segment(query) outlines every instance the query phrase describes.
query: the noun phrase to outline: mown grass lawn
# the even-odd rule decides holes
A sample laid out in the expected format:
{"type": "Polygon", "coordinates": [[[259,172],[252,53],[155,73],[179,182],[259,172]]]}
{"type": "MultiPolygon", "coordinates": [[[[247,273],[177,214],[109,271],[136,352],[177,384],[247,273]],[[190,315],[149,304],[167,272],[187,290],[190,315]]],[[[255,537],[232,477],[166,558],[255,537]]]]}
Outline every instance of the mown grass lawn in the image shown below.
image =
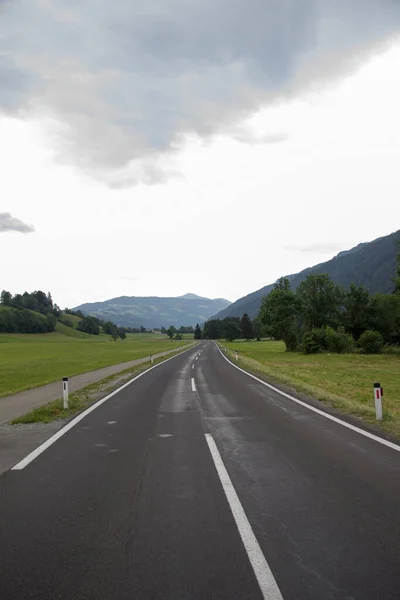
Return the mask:
{"type": "Polygon", "coordinates": [[[151,334],[129,334],[125,340],[110,341],[110,336],[103,335],[97,336],[88,336],[81,338],[69,337],[56,332],[48,334],[0,334],[0,398],[21,391],[46,384],[66,376],[70,377],[88,371],[94,370],[106,366],[136,359],[167,350],[172,350],[188,343],[190,340],[176,341],[169,341],[165,335],[151,334]]]}
{"type": "Polygon", "coordinates": [[[244,368],[263,375],[269,380],[285,384],[344,412],[362,418],[371,423],[376,423],[373,390],[373,382],[380,382],[384,389],[383,405],[384,413],[382,428],[400,438],[400,356],[387,354],[375,355],[350,354],[346,355],[330,354],[305,355],[300,353],[285,352],[284,342],[269,341],[256,342],[223,342],[232,357],[237,349],[239,354],[239,362],[244,368]]]}

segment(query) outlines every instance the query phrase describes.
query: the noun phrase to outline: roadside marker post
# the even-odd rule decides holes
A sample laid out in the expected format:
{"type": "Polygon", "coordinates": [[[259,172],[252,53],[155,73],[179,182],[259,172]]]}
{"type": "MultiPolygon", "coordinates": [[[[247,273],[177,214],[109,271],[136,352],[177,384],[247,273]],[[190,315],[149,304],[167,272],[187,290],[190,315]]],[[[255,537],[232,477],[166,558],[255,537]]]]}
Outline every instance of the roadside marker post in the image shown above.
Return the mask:
{"type": "Polygon", "coordinates": [[[238,361],[238,352],[236,349],[235,353],[236,351],[236,361],[238,361]]]}
{"type": "Polygon", "coordinates": [[[64,409],[68,409],[69,405],[68,400],[69,400],[68,393],[68,377],[63,377],[63,407],[64,409]]]}
{"type": "Polygon", "coordinates": [[[382,388],[380,383],[374,383],[374,395],[376,414],[376,419],[379,421],[383,420],[382,419],[382,404],[383,388],[382,388]]]}
{"type": "Polygon", "coordinates": [[[150,361],[152,365],[154,362],[153,354],[150,355],[150,361]]]}

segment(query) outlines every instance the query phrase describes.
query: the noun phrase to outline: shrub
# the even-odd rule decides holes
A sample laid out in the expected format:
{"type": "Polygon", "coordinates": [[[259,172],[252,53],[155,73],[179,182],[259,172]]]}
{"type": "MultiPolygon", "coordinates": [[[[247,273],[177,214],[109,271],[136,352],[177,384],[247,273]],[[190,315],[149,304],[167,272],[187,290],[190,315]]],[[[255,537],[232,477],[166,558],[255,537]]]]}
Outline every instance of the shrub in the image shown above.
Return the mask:
{"type": "Polygon", "coordinates": [[[301,350],[306,354],[315,354],[326,350],[326,330],[323,328],[315,328],[310,331],[304,334],[302,339],[301,346],[301,350]]]}
{"type": "Polygon", "coordinates": [[[355,342],[353,336],[350,334],[346,333],[344,328],[340,327],[336,330],[328,326],[325,331],[326,331],[326,339],[325,337],[326,348],[328,352],[337,353],[350,353],[354,351],[355,342]]]}
{"type": "Polygon", "coordinates": [[[381,352],[384,345],[384,341],[382,336],[379,332],[371,330],[367,330],[359,337],[358,344],[364,353],[369,354],[376,354],[381,352]]]}

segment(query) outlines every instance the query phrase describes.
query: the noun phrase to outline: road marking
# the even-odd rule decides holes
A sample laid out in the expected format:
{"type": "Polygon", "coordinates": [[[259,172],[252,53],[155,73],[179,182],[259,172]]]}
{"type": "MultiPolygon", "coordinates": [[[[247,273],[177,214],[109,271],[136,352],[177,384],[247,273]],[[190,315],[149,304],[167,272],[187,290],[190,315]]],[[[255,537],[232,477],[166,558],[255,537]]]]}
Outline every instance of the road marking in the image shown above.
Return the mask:
{"type": "Polygon", "coordinates": [[[192,364],[192,369],[194,369],[194,364],[192,364]]]}
{"type": "Polygon", "coordinates": [[[191,378],[191,383],[192,391],[195,392],[196,392],[196,389],[195,382],[194,378],[191,378]]]}
{"type": "Polygon", "coordinates": [[[344,421],[330,414],[308,404],[280,390],[272,385],[250,373],[236,365],[225,356],[220,349],[216,343],[216,345],[220,353],[227,362],[232,366],[248,376],[281,395],[298,404],[324,417],[325,418],[337,423],[357,433],[371,439],[396,451],[400,452],[400,446],[360,428],[344,421]]]}
{"type": "Polygon", "coordinates": [[[187,349],[149,368],[124,384],[88,408],[73,419],[45,442],[29,454],[22,460],[10,469],[12,470],[22,470],[59,439],[89,414],[122,390],[130,385],[138,379],[146,374],[180,355],[193,349],[192,347],[187,349]]]}
{"type": "Polygon", "coordinates": [[[256,538],[230,478],[214,440],[211,434],[204,434],[220,480],[231,510],[240,535],[256,578],[263,596],[264,600],[284,600],[270,568],[267,562],[256,538]]]}

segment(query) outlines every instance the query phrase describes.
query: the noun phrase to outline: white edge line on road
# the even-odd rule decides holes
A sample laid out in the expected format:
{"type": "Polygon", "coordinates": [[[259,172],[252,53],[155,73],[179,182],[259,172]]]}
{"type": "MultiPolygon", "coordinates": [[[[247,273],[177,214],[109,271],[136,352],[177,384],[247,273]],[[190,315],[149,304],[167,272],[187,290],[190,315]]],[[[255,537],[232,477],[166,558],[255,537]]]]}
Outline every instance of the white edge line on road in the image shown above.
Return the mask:
{"type": "Polygon", "coordinates": [[[400,452],[400,446],[387,440],[342,420],[324,411],[310,405],[282,391],[270,384],[245,370],[236,365],[224,355],[217,343],[216,345],[220,353],[227,362],[233,367],[277,393],[302,406],[314,412],[355,432],[371,439],[396,451],[400,452]]]}
{"type": "Polygon", "coordinates": [[[92,405],[74,418],[61,429],[28,455],[21,461],[11,468],[11,470],[22,470],[59,439],[89,414],[122,390],[130,385],[138,379],[156,368],[192,349],[191,347],[149,368],[124,384],[109,394],[92,405]]]}
{"type": "Polygon", "coordinates": [[[192,391],[195,392],[196,392],[196,387],[194,378],[191,378],[191,383],[192,391]]]}
{"type": "Polygon", "coordinates": [[[211,434],[204,434],[221,483],[247,554],[264,599],[267,600],[283,600],[282,596],[274,577],[257,540],[236,492],[222,459],[215,442],[211,434]]]}

